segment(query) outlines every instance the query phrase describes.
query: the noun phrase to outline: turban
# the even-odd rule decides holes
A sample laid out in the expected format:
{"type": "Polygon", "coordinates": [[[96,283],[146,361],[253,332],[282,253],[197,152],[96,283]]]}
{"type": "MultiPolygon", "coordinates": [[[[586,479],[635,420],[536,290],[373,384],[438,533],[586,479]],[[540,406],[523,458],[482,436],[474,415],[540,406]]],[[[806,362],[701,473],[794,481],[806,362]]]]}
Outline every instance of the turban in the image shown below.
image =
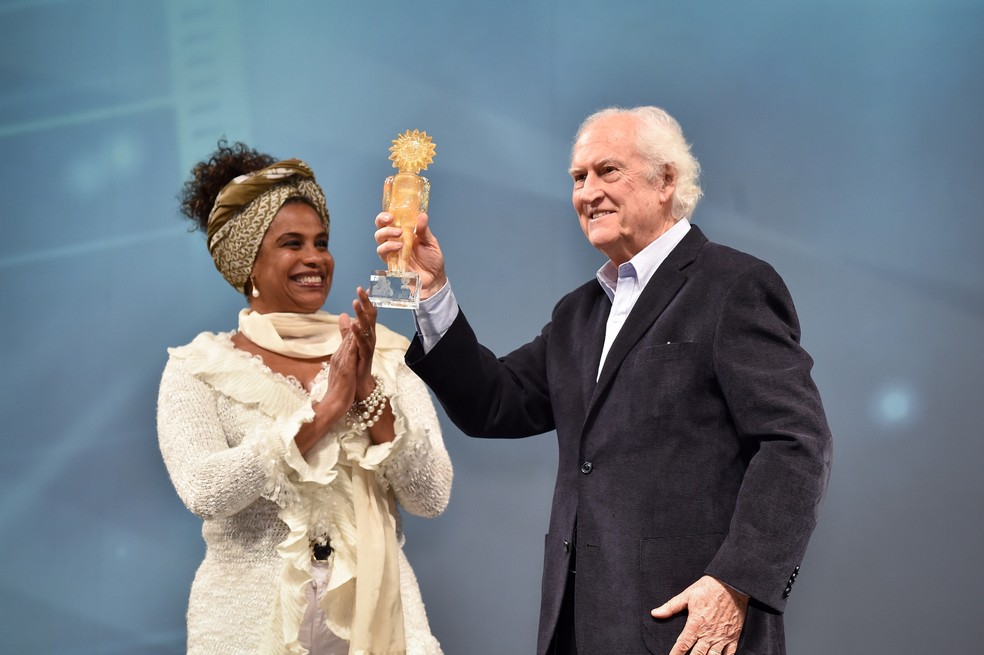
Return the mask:
{"type": "Polygon", "coordinates": [[[327,232],[329,230],[330,220],[323,191],[315,180],[313,171],[300,159],[288,159],[234,179],[220,191],[208,218],[207,227],[207,245],[216,267],[233,287],[242,293],[251,273],[263,237],[280,208],[289,198],[302,198],[311,204],[318,213],[327,232]]]}

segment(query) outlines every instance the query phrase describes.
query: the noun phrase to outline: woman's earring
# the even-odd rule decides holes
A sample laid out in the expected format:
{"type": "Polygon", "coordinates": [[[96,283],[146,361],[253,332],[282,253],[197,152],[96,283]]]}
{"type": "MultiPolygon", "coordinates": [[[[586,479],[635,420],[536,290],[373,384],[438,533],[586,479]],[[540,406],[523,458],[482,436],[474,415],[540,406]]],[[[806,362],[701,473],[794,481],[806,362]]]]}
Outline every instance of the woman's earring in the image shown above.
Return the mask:
{"type": "Polygon", "coordinates": [[[256,285],[254,280],[250,277],[251,288],[252,286],[251,295],[254,299],[260,297],[260,293],[256,285]]]}

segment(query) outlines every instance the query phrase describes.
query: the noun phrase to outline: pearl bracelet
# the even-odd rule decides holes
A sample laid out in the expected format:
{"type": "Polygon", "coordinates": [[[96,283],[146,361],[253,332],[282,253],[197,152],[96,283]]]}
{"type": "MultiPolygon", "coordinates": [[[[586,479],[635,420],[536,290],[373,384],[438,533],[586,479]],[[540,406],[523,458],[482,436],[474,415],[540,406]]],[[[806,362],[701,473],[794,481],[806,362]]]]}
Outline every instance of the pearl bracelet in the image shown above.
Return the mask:
{"type": "Polygon", "coordinates": [[[347,421],[351,426],[356,427],[361,431],[371,427],[379,420],[383,413],[387,402],[387,398],[384,393],[383,382],[379,376],[373,375],[375,386],[370,395],[362,401],[355,401],[348,412],[347,421]]]}

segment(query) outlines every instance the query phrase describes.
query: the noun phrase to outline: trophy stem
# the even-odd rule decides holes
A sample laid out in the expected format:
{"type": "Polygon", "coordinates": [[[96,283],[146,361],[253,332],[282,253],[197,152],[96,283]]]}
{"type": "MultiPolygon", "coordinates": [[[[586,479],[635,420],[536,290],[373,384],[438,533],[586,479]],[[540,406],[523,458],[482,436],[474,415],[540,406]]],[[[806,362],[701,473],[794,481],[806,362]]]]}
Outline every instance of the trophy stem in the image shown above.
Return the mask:
{"type": "Polygon", "coordinates": [[[369,297],[371,302],[378,307],[418,309],[419,303],[419,275],[407,269],[413,245],[416,217],[428,207],[430,183],[426,178],[413,173],[401,172],[386,179],[383,194],[383,209],[393,216],[392,226],[402,228],[401,249],[387,257],[387,271],[374,271],[370,277],[369,297]]]}

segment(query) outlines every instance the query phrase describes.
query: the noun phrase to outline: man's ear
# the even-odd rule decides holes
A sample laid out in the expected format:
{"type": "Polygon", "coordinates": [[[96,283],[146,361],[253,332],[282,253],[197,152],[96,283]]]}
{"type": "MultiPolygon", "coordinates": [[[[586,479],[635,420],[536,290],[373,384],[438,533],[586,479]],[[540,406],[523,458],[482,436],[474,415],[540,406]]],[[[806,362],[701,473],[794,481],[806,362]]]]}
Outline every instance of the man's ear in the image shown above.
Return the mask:
{"type": "Polygon", "coordinates": [[[662,185],[661,190],[661,199],[663,202],[667,202],[674,192],[677,177],[675,169],[670,164],[665,164],[663,170],[661,180],[662,185]]]}

